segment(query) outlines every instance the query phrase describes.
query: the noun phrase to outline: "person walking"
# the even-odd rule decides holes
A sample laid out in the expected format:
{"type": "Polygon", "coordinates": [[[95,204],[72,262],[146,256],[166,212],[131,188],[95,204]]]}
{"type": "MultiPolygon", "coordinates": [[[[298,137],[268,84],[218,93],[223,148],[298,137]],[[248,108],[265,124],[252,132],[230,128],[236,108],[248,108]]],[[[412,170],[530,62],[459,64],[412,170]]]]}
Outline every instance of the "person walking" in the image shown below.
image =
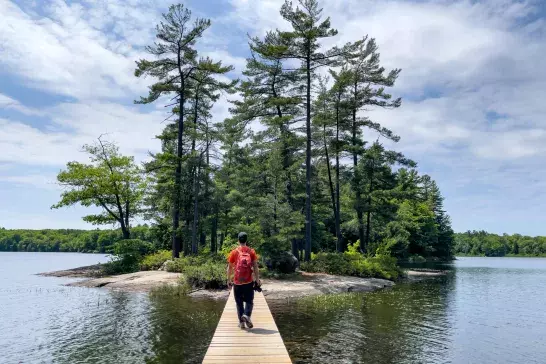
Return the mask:
{"type": "Polygon", "coordinates": [[[227,282],[229,288],[233,287],[233,291],[237,309],[237,313],[239,321],[239,328],[244,329],[246,324],[249,329],[253,328],[253,324],[251,318],[253,308],[254,292],[254,285],[260,286],[259,271],[256,252],[247,245],[248,235],[244,232],[239,232],[238,237],[239,247],[231,251],[228,257],[227,282]]]}

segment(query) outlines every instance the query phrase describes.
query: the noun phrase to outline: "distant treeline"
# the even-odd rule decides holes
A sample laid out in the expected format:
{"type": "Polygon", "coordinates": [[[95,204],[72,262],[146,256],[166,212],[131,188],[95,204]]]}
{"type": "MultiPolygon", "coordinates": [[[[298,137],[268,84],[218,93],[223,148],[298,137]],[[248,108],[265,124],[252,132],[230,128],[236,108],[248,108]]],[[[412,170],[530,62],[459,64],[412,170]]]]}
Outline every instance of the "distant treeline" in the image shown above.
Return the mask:
{"type": "MultiPolygon", "coordinates": [[[[108,252],[110,247],[116,242],[123,238],[122,230],[81,230],[63,229],[53,230],[49,229],[39,230],[9,230],[4,228],[0,228],[0,251],[48,252],[70,252],[103,253],[108,252]]],[[[154,242],[153,231],[147,225],[132,227],[131,234],[132,239],[139,239],[154,242]]]]}
{"type": "Polygon", "coordinates": [[[537,237],[523,236],[518,234],[510,235],[505,234],[501,235],[491,234],[484,231],[468,231],[468,232],[455,234],[454,255],[461,255],[482,256],[495,257],[500,257],[509,255],[524,256],[546,256],[546,237],[542,236],[537,237]]]}

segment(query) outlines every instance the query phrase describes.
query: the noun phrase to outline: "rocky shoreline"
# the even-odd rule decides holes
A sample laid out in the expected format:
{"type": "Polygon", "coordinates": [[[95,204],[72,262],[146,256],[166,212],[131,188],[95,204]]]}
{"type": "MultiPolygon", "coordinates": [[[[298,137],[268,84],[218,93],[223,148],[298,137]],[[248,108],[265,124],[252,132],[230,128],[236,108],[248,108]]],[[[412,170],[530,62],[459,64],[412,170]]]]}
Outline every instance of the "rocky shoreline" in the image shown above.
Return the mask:
{"type": "MultiPolygon", "coordinates": [[[[298,275],[289,279],[262,279],[263,294],[269,299],[285,299],[319,295],[352,292],[370,292],[394,286],[394,282],[385,279],[338,276],[323,274],[311,274],[302,272],[298,275]]],[[[46,277],[89,278],[66,284],[73,287],[103,288],[131,292],[148,292],[153,289],[164,285],[175,286],[179,282],[181,274],[162,271],[146,271],[106,277],[92,278],[88,277],[96,277],[98,265],[67,270],[39,274],[46,277]]],[[[201,298],[226,299],[229,293],[227,289],[222,290],[197,290],[188,294],[192,297],[201,298]]],[[[445,272],[430,272],[408,271],[408,278],[413,279],[429,278],[445,274],[445,272]]]]}

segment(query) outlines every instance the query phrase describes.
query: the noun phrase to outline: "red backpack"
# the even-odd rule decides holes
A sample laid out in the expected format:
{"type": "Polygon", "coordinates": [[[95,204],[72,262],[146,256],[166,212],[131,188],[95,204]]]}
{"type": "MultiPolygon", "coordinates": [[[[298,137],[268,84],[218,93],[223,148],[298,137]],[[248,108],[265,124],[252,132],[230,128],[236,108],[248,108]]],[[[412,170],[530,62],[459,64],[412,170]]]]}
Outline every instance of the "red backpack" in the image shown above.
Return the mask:
{"type": "Polygon", "coordinates": [[[249,247],[244,247],[247,249],[241,248],[237,248],[238,254],[237,261],[235,271],[235,282],[246,283],[250,283],[252,280],[252,261],[249,247]]]}

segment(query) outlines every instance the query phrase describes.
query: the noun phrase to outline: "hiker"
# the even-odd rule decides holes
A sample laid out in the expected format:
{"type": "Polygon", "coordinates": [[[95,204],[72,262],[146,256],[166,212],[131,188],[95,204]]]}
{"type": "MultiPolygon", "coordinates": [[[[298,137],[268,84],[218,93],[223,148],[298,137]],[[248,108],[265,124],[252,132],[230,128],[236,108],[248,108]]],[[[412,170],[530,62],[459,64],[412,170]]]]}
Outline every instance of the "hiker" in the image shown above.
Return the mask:
{"type": "Polygon", "coordinates": [[[251,320],[251,316],[253,307],[254,293],[254,286],[260,286],[259,272],[256,252],[247,246],[247,240],[248,236],[244,231],[238,234],[239,247],[231,251],[228,257],[227,280],[229,289],[233,284],[233,292],[237,307],[237,312],[239,320],[239,328],[244,329],[246,324],[249,329],[253,328],[253,324],[251,320]],[[234,273],[233,282],[232,279],[232,273],[234,273]]]}

